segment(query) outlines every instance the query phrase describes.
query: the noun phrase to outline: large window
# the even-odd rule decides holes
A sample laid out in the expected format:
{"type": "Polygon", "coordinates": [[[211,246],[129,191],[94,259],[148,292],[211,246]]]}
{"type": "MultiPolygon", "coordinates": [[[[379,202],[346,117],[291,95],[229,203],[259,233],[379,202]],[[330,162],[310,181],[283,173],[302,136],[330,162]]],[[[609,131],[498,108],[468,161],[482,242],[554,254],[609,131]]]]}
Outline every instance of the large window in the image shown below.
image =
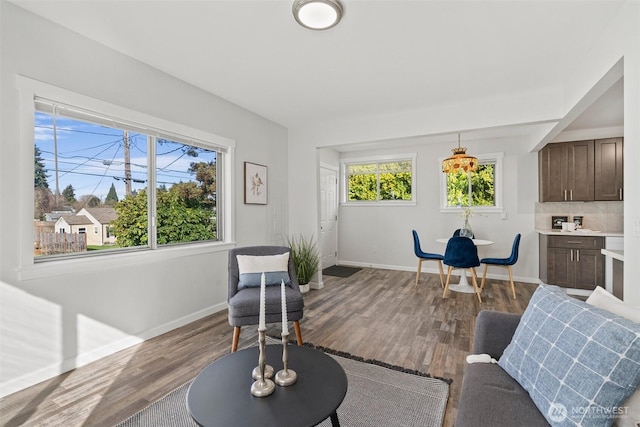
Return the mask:
{"type": "Polygon", "coordinates": [[[220,162],[225,149],[204,140],[198,140],[159,129],[145,127],[43,99],[35,99],[34,155],[34,256],[38,259],[45,259],[136,249],[154,249],[165,245],[221,240],[219,189],[221,185],[220,162]]]}
{"type": "Polygon", "coordinates": [[[502,154],[491,154],[489,155],[483,155],[478,157],[479,163],[478,171],[471,173],[443,174],[443,187],[442,208],[447,209],[455,210],[467,207],[474,207],[478,210],[499,210],[502,208],[501,191],[501,176],[502,154]]]}
{"type": "Polygon", "coordinates": [[[403,156],[386,157],[382,159],[358,159],[343,162],[343,172],[345,188],[345,194],[344,201],[348,203],[385,203],[394,202],[405,203],[414,201],[415,155],[403,156]]]}

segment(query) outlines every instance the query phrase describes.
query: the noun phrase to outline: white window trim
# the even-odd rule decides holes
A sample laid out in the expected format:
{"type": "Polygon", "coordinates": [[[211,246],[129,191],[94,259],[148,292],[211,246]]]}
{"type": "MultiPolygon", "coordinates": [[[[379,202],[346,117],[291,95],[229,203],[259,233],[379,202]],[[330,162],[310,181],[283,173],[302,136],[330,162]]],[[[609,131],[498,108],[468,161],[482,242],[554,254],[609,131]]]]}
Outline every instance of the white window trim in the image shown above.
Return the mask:
{"type": "MultiPolygon", "coordinates": [[[[504,153],[496,153],[474,154],[480,163],[487,161],[495,161],[494,182],[495,202],[495,206],[472,206],[471,208],[474,212],[483,213],[500,213],[504,212],[502,192],[503,186],[503,161],[504,153]]],[[[453,213],[458,214],[464,210],[467,206],[446,206],[447,199],[446,178],[446,174],[441,172],[440,183],[440,213],[453,213]]],[[[440,167],[445,157],[438,158],[440,167]]]]}
{"type": "Polygon", "coordinates": [[[360,206],[415,206],[417,203],[416,194],[417,196],[417,153],[385,155],[381,155],[362,157],[346,158],[341,160],[340,173],[340,206],[347,206],[351,207],[360,206]],[[411,160],[412,187],[411,191],[412,195],[412,200],[390,200],[368,201],[348,201],[347,198],[348,193],[347,166],[351,164],[372,163],[388,162],[398,160],[411,160]]]}
{"type": "MultiPolygon", "coordinates": [[[[137,124],[143,123],[147,126],[208,143],[226,150],[218,167],[222,167],[223,186],[218,190],[223,201],[221,212],[223,240],[215,242],[194,242],[190,244],[165,247],[152,250],[146,249],[129,251],[125,250],[101,256],[72,257],[36,264],[33,252],[33,242],[26,240],[19,242],[19,263],[18,272],[21,280],[27,280],[67,274],[72,269],[90,271],[102,268],[112,268],[114,261],[123,264],[135,264],[160,261],[181,256],[189,256],[220,251],[225,251],[234,246],[235,234],[233,223],[235,207],[233,166],[236,142],[231,139],[163,119],[83,95],[23,76],[16,76],[16,86],[19,92],[20,114],[19,120],[20,132],[20,161],[24,163],[19,178],[20,194],[24,195],[18,202],[19,207],[24,213],[33,211],[34,190],[33,186],[34,128],[35,105],[33,100],[37,97],[55,100],[68,105],[76,105],[91,111],[97,111],[117,119],[126,118],[125,122],[137,124]]],[[[20,235],[30,237],[33,233],[33,223],[28,215],[22,215],[19,220],[20,235]]]]}

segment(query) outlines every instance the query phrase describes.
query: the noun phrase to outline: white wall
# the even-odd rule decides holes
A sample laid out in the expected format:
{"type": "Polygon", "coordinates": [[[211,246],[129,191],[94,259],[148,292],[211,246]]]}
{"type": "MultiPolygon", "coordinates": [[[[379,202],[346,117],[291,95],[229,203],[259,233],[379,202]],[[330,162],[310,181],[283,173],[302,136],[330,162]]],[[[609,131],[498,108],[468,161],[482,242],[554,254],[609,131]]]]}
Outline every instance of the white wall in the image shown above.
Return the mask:
{"type": "Polygon", "coordinates": [[[227,245],[204,250],[168,251],[161,257],[135,254],[113,258],[111,262],[68,262],[55,269],[30,266],[20,255],[26,245],[32,245],[30,221],[33,203],[28,196],[33,190],[33,156],[28,156],[29,137],[20,130],[19,92],[15,80],[20,75],[141,113],[235,140],[233,223],[237,245],[281,243],[288,232],[287,204],[287,130],[241,108],[169,76],[1,0],[0,5],[1,72],[0,215],[0,395],[4,395],[139,341],[226,307],[227,287],[227,245]],[[267,165],[269,174],[269,206],[243,205],[243,161],[267,165]]]}
{"type": "MultiPolygon", "coordinates": [[[[377,207],[367,206],[341,205],[339,209],[339,263],[414,271],[416,267],[411,230],[415,228],[420,236],[423,251],[443,253],[445,245],[435,242],[435,238],[448,237],[457,228],[461,227],[463,220],[458,213],[440,213],[441,178],[440,159],[449,155],[451,147],[449,142],[437,143],[423,143],[420,138],[414,138],[416,145],[402,148],[362,152],[342,153],[341,160],[369,155],[388,155],[417,153],[416,194],[417,202],[415,206],[386,206],[377,207]]],[[[473,216],[469,221],[477,238],[492,240],[494,245],[479,248],[479,257],[505,257],[509,255],[515,234],[521,233],[520,260],[513,270],[516,280],[537,282],[538,268],[537,235],[534,230],[534,208],[537,197],[537,181],[529,178],[537,173],[537,155],[528,152],[518,140],[508,138],[503,140],[481,143],[465,141],[469,153],[478,154],[503,152],[503,205],[507,218],[503,221],[497,212],[473,216]]],[[[503,269],[489,269],[488,277],[506,277],[503,269]]],[[[438,272],[436,263],[425,263],[422,271],[438,272]]],[[[396,141],[390,140],[387,145],[394,146],[396,141]]]]}
{"type": "MultiPolygon", "coordinates": [[[[531,93],[521,93],[506,97],[472,101],[458,105],[443,105],[439,109],[403,112],[387,116],[348,122],[341,121],[312,126],[289,129],[289,166],[292,177],[302,178],[289,180],[289,193],[293,196],[289,210],[291,232],[317,233],[317,176],[304,175],[306,171],[316,168],[318,163],[314,150],[338,145],[386,140],[393,141],[402,138],[458,132],[469,129],[480,129],[508,125],[557,121],[566,115],[619,60],[624,56],[625,98],[625,159],[640,159],[640,105],[640,2],[630,0],[625,4],[620,13],[614,20],[593,30],[602,34],[602,39],[582,62],[576,63],[574,70],[564,77],[564,86],[531,93]]],[[[636,184],[640,179],[640,171],[636,168],[625,168],[625,257],[633,262],[640,258],[640,189],[636,184]]],[[[517,224],[508,227],[510,232],[523,226],[534,226],[533,216],[529,224],[520,223],[533,209],[529,202],[538,192],[532,186],[537,180],[537,174],[532,166],[536,161],[521,153],[518,157],[518,171],[512,175],[517,177],[517,193],[510,194],[519,201],[512,208],[518,209],[517,224]]],[[[413,221],[419,216],[405,208],[393,209],[378,208],[371,211],[370,225],[387,226],[391,216],[413,221]]],[[[640,287],[632,276],[633,268],[625,268],[625,301],[640,306],[640,287]]],[[[398,237],[383,238],[401,252],[390,265],[402,265],[401,260],[407,257],[406,242],[399,237],[407,230],[394,229],[398,237]]],[[[355,254],[355,248],[343,247],[347,225],[341,222],[340,248],[346,254],[355,254]]],[[[534,274],[536,260],[523,264],[517,275],[534,274]]],[[[534,147],[546,135],[536,135],[537,140],[526,141],[526,148],[534,147]]],[[[424,209],[427,216],[433,220],[435,214],[419,204],[415,212],[424,209]]],[[[373,256],[372,262],[383,263],[383,257],[379,254],[373,256]]],[[[536,247],[522,248],[535,257],[536,247]]],[[[505,224],[509,224],[513,216],[510,211],[505,224]]],[[[524,234],[528,245],[533,237],[524,234]]],[[[497,224],[488,225],[488,229],[497,229],[497,224]]],[[[353,220],[348,226],[357,226],[353,220]]],[[[366,239],[374,238],[367,233],[366,239]]]]}

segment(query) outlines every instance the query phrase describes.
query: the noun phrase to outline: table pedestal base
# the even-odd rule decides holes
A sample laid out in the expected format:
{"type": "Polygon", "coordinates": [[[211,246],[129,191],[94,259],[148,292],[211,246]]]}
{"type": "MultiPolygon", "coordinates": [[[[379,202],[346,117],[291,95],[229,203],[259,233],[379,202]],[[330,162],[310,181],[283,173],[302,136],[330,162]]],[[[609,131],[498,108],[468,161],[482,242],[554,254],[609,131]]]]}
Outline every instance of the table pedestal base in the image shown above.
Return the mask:
{"type": "Polygon", "coordinates": [[[459,270],[461,274],[459,283],[452,285],[450,284],[448,289],[456,292],[465,293],[475,293],[475,290],[472,285],[470,285],[467,279],[466,270],[459,270]]]}

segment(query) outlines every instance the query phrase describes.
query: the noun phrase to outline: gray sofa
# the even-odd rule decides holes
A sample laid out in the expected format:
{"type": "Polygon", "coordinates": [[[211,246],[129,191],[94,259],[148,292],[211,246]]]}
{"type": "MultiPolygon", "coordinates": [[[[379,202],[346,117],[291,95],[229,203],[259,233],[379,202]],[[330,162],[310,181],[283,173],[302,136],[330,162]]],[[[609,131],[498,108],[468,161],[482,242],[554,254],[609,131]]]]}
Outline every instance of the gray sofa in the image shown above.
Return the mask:
{"type": "MultiPolygon", "coordinates": [[[[455,427],[474,426],[490,426],[494,427],[505,426],[550,426],[545,418],[540,412],[525,390],[498,365],[493,363],[475,363],[466,365],[463,380],[455,427]]],[[[489,354],[497,361],[510,342],[520,320],[521,315],[494,311],[481,311],[478,315],[476,323],[473,354],[489,354]]]]}

